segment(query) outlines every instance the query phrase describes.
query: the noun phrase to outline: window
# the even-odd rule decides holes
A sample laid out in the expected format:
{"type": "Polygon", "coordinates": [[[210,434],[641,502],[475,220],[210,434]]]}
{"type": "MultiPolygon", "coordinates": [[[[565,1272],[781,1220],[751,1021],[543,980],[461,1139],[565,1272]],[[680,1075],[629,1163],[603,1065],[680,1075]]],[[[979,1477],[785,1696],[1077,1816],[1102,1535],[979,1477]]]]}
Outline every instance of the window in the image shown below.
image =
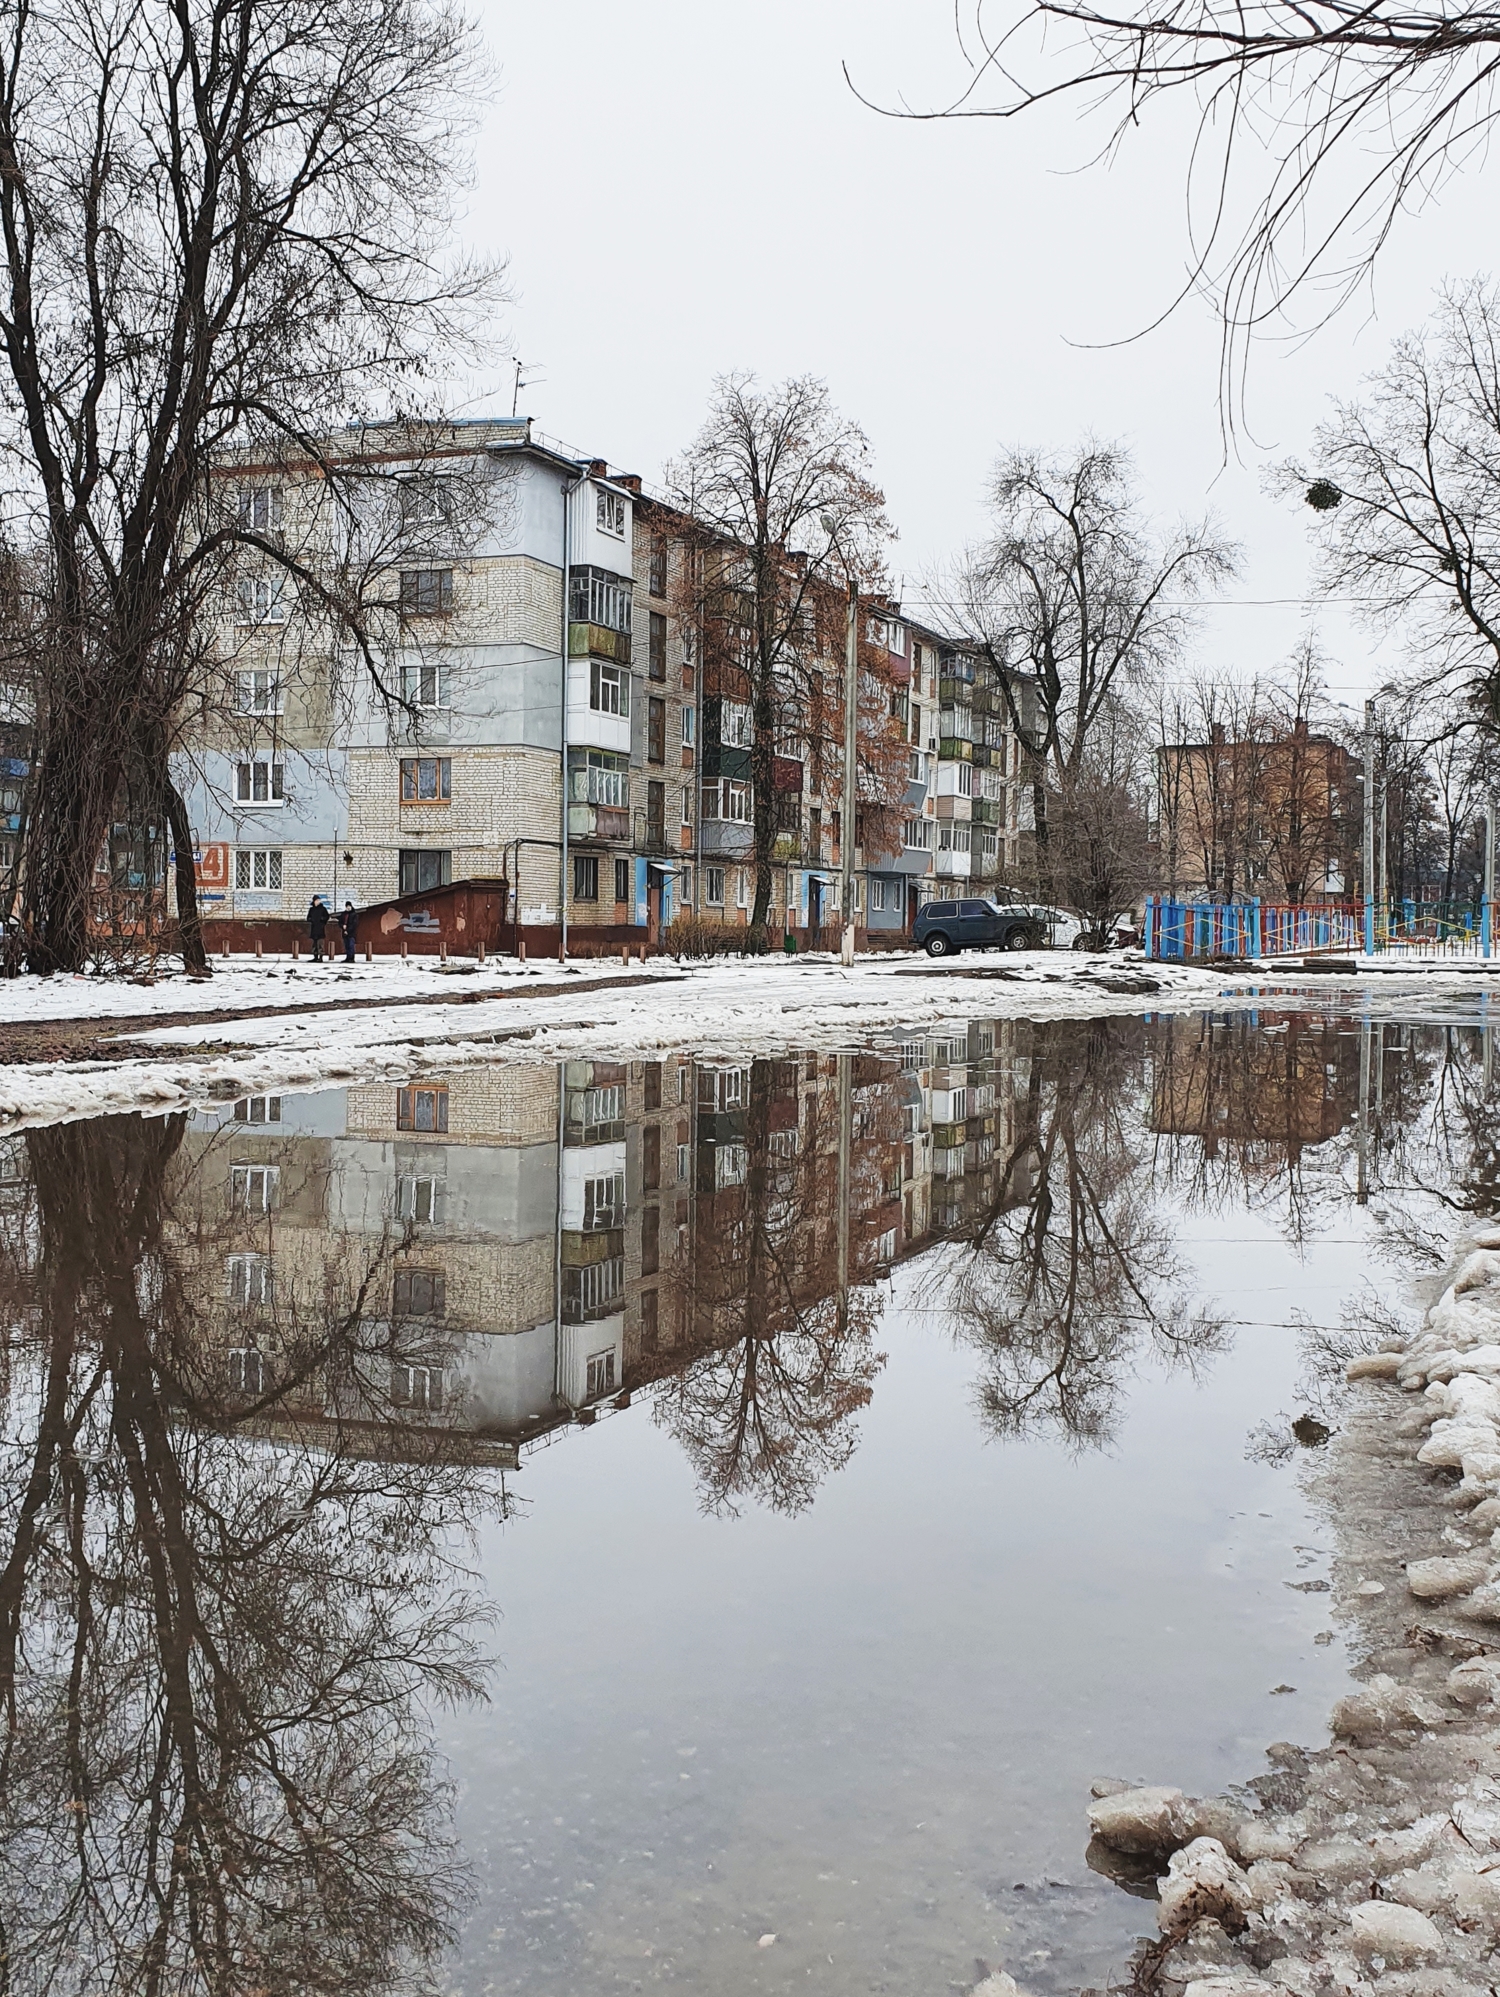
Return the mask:
{"type": "Polygon", "coordinates": [[[933,847],[933,821],[924,817],[905,822],[903,830],[903,845],[906,850],[931,851],[933,847]]]}
{"type": "Polygon", "coordinates": [[[588,751],[586,764],[571,769],[571,796],[576,801],[622,809],[629,805],[628,772],[623,759],[617,760],[604,751],[588,751]]]}
{"type": "Polygon", "coordinates": [[[720,708],[720,741],[723,746],[749,748],[753,746],[753,710],[749,704],[724,700],[720,708]]]}
{"type": "Polygon", "coordinates": [[[616,1382],[616,1354],[613,1348],[587,1356],[586,1363],[585,1399],[592,1400],[614,1389],[616,1382]]]}
{"type": "Polygon", "coordinates": [[[622,1121],[624,1113],[624,1087],[618,1084],[592,1086],[582,1092],[581,1117],[585,1128],[594,1128],[622,1121]]]}
{"type": "Polygon", "coordinates": [[[277,1123],[281,1121],[281,1096],[257,1096],[238,1100],[234,1106],[234,1119],[239,1122],[252,1124],[277,1123]]]}
{"type": "Polygon", "coordinates": [[[665,598],[667,591],[668,561],[667,542],[665,536],[653,536],[650,546],[648,587],[650,594],[659,598],[665,598]]]}
{"type": "Polygon", "coordinates": [[[696,736],[696,711],[693,705],[685,705],[681,711],[681,736],[683,747],[694,747],[696,736]]]}
{"type": "Polygon", "coordinates": [[[659,1124],[648,1124],[641,1128],[641,1154],[642,1186],[645,1191],[658,1190],[660,1186],[661,1160],[661,1132],[659,1124]]]}
{"type": "Polygon", "coordinates": [[[629,581],[607,570],[584,566],[570,570],[570,618],[572,622],[593,624],[609,630],[628,634],[632,628],[632,587],[629,581]]]}
{"type": "Polygon", "coordinates": [[[238,582],[239,621],[244,624],[267,624],[284,622],[286,614],[283,599],[283,579],[279,576],[242,576],[238,582]]]}
{"type": "Polygon", "coordinates": [[[593,902],[598,900],[599,888],[599,861],[596,855],[575,855],[573,862],[573,892],[576,900],[593,902]]]}
{"type": "Polygon", "coordinates": [[[717,867],[710,866],[705,869],[705,900],[711,906],[721,907],[724,903],[725,887],[725,869],[717,867]]]}
{"type": "Polygon", "coordinates": [[[443,1272],[413,1268],[396,1270],[393,1275],[392,1316],[398,1318],[421,1317],[443,1317],[446,1310],[446,1294],[445,1277],[443,1272]]]}
{"type": "Polygon", "coordinates": [[[240,712],[257,715],[275,715],[284,711],[280,680],[273,670],[258,670],[239,672],[238,708],[240,712]]]}
{"type": "Polygon", "coordinates": [[[244,1164],[231,1166],[231,1199],[234,1212],[249,1214],[266,1214],[274,1209],[279,1178],[279,1168],[273,1165],[258,1165],[244,1164]]]}
{"type": "Polygon", "coordinates": [[[694,890],[693,869],[690,863],[683,863],[680,868],[678,880],[680,902],[685,906],[691,906],[694,899],[694,890]]]}
{"type": "Polygon", "coordinates": [[[399,1130],[418,1132],[447,1132],[449,1125],[449,1093],[446,1086],[432,1087],[408,1087],[399,1089],[397,1096],[397,1126],[399,1130]]]}
{"type": "Polygon", "coordinates": [[[881,1263],[889,1263],[895,1258],[897,1244],[897,1235],[895,1227],[883,1232],[876,1242],[876,1260],[881,1263]]]}
{"type": "Polygon", "coordinates": [[[643,1085],[644,1089],[643,1106],[647,1112],[660,1109],[662,1100],[662,1064],[658,1061],[651,1061],[644,1064],[643,1085]]]}
{"type": "Polygon", "coordinates": [[[630,712],[630,675],[627,668],[599,659],[591,659],[590,706],[593,711],[627,717],[630,712]]]}
{"type": "Polygon", "coordinates": [[[238,496],[238,525],[251,533],[272,534],[281,528],[283,519],[283,491],[279,485],[241,486],[238,496]]]}
{"type": "Polygon", "coordinates": [[[736,906],[742,910],[749,906],[747,870],[741,868],[736,870],[736,906]]]}
{"type": "Polygon", "coordinates": [[[447,706],[447,668],[440,664],[420,663],[406,665],[403,670],[403,697],[408,705],[419,708],[441,708],[447,706]]]}
{"type": "Polygon", "coordinates": [[[641,1228],[641,1275],[650,1275],[658,1273],[660,1264],[660,1208],[652,1205],[643,1212],[641,1228]]]}
{"type": "Polygon", "coordinates": [[[407,616],[429,616],[450,613],[453,606],[453,571],[449,569],[419,569],[400,572],[400,610],[407,616]]]}
{"type": "Polygon", "coordinates": [[[611,1313],[623,1293],[625,1280],[623,1256],[579,1267],[564,1269],[563,1313],[565,1323],[579,1323],[611,1313]]]}
{"type": "Polygon", "coordinates": [[[942,820],[938,826],[938,852],[970,853],[971,849],[971,829],[968,824],[942,820]]]}
{"type": "Polygon", "coordinates": [[[659,1333],[659,1293],[655,1288],[640,1293],[641,1333],[642,1349],[649,1352],[656,1350],[659,1333]]]}
{"type": "Polygon", "coordinates": [[[236,863],[235,884],[237,890],[260,890],[278,892],[282,889],[282,852],[278,849],[238,849],[235,857],[236,863]]]}
{"type": "Polygon", "coordinates": [[[442,1373],[439,1368],[393,1363],[391,1370],[391,1390],[393,1403],[421,1412],[431,1412],[442,1408],[442,1373]]]}
{"type": "Polygon", "coordinates": [[[748,1172],[748,1149],[742,1144],[722,1144],[714,1148],[714,1182],[716,1190],[744,1185],[748,1172]]]}
{"type": "Polygon", "coordinates": [[[399,849],[399,894],[429,893],[451,882],[451,849],[399,849]]]}
{"type": "Polygon", "coordinates": [[[429,802],[449,802],[451,797],[451,759],[446,757],[400,758],[400,795],[402,803],[429,802]]]}
{"type": "Polygon", "coordinates": [[[600,532],[623,538],[626,527],[626,504],[622,495],[602,487],[596,487],[596,526],[600,532]]]}
{"type": "Polygon", "coordinates": [[[229,1366],[229,1388],[232,1393],[260,1396],[265,1390],[267,1371],[264,1354],[256,1347],[230,1348],[228,1356],[229,1366]]]}
{"type": "Polygon", "coordinates": [[[441,476],[403,479],[397,483],[402,524],[409,528],[446,524],[450,520],[452,509],[448,479],[441,476]]]}
{"type": "Polygon", "coordinates": [[[616,903],[628,903],[632,898],[630,861],[618,857],[614,863],[614,896],[616,903]]]}
{"type": "Polygon", "coordinates": [[[981,833],[981,849],[982,859],[986,862],[993,862],[998,860],[999,845],[999,837],[998,833],[986,830],[981,833]]]}
{"type": "Polygon", "coordinates": [[[254,761],[236,764],[235,793],[237,803],[261,804],[280,803],[284,801],[284,767],[280,762],[254,761]]]}
{"type": "Polygon", "coordinates": [[[721,814],[724,819],[745,823],[750,818],[751,788],[748,782],[740,780],[724,780],[722,785],[721,814]]]}
{"type": "Polygon", "coordinates": [[[404,1173],[397,1182],[397,1217],[403,1222],[420,1225],[440,1225],[442,1218],[444,1182],[436,1177],[404,1173]]]}
{"type": "Polygon", "coordinates": [[[654,696],[648,698],[647,735],[647,757],[650,762],[659,764],[665,761],[666,715],[666,704],[664,699],[654,696]]]}
{"type": "Polygon", "coordinates": [[[227,1286],[229,1302],[234,1307],[242,1309],[268,1307],[274,1303],[274,1279],[268,1256],[247,1254],[232,1256],[227,1261],[227,1286]]]}
{"type": "Polygon", "coordinates": [[[690,1164],[690,1145],[681,1143],[676,1146],[677,1156],[677,1182],[681,1184],[686,1182],[689,1176],[690,1164]]]}
{"type": "Polygon", "coordinates": [[[971,796],[973,789],[973,766],[966,762],[960,762],[956,769],[956,791],[959,796],[971,796]]]}
{"type": "Polygon", "coordinates": [[[618,1171],[589,1178],[584,1181],[583,1232],[613,1231],[623,1225],[626,1210],[624,1172],[618,1171]]]}
{"type": "Polygon", "coordinates": [[[693,806],[693,786],[689,784],[684,784],[681,790],[681,821],[684,826],[690,826],[692,822],[693,806]]]}
{"type": "Polygon", "coordinates": [[[650,680],[660,682],[666,679],[667,626],[665,615],[654,611],[649,614],[648,654],[648,670],[650,680]]]}

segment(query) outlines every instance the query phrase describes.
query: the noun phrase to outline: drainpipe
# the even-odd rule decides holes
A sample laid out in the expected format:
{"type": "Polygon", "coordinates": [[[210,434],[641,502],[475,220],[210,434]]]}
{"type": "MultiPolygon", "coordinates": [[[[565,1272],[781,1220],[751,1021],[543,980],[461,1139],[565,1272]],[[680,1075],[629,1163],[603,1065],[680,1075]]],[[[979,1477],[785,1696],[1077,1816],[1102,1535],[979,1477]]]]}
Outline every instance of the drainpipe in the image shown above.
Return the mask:
{"type": "Polygon", "coordinates": [[[568,950],[569,789],[568,756],[569,752],[568,711],[570,660],[570,600],[572,543],[571,528],[571,499],[586,480],[581,470],[578,476],[562,484],[563,508],[560,733],[561,807],[560,842],[560,926],[559,961],[566,963],[568,950]]]}
{"type": "Polygon", "coordinates": [[[1374,820],[1375,702],[1367,699],[1364,710],[1363,850],[1362,855],[1363,876],[1364,930],[1363,942],[1364,954],[1371,957],[1374,953],[1374,861],[1375,829],[1374,820]]]}

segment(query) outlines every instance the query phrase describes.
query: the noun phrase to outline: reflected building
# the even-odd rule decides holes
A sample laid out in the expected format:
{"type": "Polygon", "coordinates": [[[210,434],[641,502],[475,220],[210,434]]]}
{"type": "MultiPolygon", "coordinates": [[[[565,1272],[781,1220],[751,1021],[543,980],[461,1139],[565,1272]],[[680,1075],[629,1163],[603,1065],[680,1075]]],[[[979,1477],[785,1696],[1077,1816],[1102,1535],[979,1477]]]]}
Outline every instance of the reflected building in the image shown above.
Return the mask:
{"type": "Polygon", "coordinates": [[[1289,1013],[1269,1027],[1252,1013],[1173,1017],[1158,1021],[1153,1041],[1151,1129],[1163,1134],[1200,1138],[1210,1159],[1223,1147],[1266,1149],[1268,1161],[1295,1163],[1304,1149],[1330,1142],[1358,1116],[1362,1043],[1358,1027],[1336,1017],[1289,1013]]]}

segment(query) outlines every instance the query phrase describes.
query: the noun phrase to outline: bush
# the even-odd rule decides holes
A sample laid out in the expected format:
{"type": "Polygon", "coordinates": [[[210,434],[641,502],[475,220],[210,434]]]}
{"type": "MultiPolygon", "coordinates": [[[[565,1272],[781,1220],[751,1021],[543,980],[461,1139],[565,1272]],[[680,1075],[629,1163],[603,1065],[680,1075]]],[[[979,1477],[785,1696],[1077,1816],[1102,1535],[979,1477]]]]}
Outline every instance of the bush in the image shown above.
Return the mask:
{"type": "Polygon", "coordinates": [[[766,946],[754,940],[747,925],[680,913],[664,932],[663,947],[672,954],[681,957],[707,957],[732,954],[762,954],[766,946]]]}

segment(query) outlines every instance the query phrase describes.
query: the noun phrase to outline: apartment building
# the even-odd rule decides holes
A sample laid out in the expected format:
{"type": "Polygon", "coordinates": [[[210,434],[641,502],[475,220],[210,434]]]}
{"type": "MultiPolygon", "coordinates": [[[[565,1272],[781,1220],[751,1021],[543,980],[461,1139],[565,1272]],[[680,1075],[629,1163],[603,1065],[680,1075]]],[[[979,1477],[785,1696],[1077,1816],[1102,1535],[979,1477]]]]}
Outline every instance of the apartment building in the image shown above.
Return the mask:
{"type": "MultiPolygon", "coordinates": [[[[430,433],[379,425],[342,439],[334,467],[233,461],[223,470],[227,501],[265,548],[245,552],[223,622],[225,699],[205,707],[178,775],[197,842],[199,890],[210,939],[288,941],[315,893],[333,906],[395,911],[361,939],[436,944],[427,898],[460,881],[487,883],[502,896],[509,937],[555,948],[564,893],[573,943],[656,942],[680,911],[745,922],[753,905],[752,708],[744,676],[683,579],[703,539],[691,522],[643,492],[640,479],[551,445],[524,418],[450,424],[430,433]],[[358,597],[369,650],[361,657],[313,584],[296,584],[273,555],[280,548],[358,597]]],[[[871,603],[862,630],[864,659],[890,709],[876,721],[909,755],[904,798],[855,813],[856,916],[871,934],[906,929],[927,879],[994,881],[1017,863],[1025,822],[1021,748],[986,662],[882,601],[871,603]]],[[[843,686],[842,598],[812,618],[811,713],[778,719],[773,922],[813,933],[838,917],[845,830],[841,753],[827,741],[843,686]]]]}

